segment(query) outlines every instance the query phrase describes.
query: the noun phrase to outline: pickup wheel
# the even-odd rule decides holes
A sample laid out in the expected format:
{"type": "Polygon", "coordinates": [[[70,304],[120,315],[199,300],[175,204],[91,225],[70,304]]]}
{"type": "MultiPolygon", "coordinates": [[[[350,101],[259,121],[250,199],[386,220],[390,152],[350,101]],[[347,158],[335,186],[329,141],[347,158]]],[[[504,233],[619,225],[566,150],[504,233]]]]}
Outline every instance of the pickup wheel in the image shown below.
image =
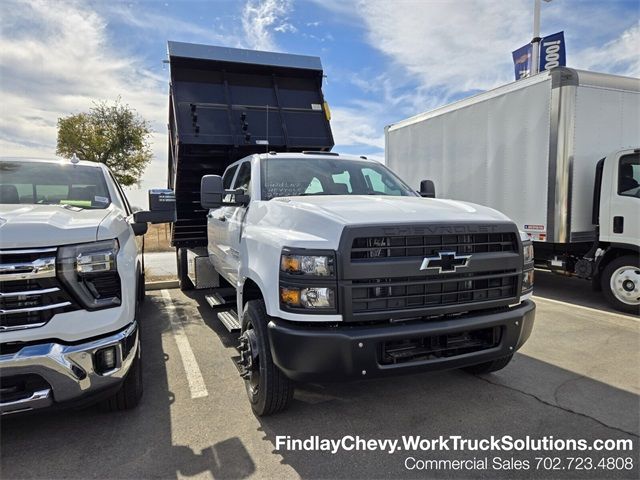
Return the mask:
{"type": "Polygon", "coordinates": [[[497,371],[502,369],[506,367],[512,359],[513,355],[508,355],[508,356],[496,359],[497,360],[490,361],[464,368],[468,373],[477,374],[485,374],[497,371]]]}
{"type": "Polygon", "coordinates": [[[108,412],[121,411],[131,409],[137,406],[143,394],[142,364],[140,342],[139,342],[136,354],[129,370],[119,390],[111,397],[102,402],[100,405],[101,410],[108,412]]]}
{"type": "Polygon", "coordinates": [[[640,257],[631,255],[624,255],[613,260],[604,267],[601,276],[601,283],[603,294],[612,307],[618,310],[637,315],[640,315],[640,257]]]}
{"type": "Polygon", "coordinates": [[[187,254],[187,250],[184,248],[177,248],[176,251],[177,271],[177,275],[179,283],[179,288],[183,291],[187,291],[195,288],[188,275],[187,254]]]}
{"type": "Polygon", "coordinates": [[[267,314],[263,300],[252,300],[247,303],[244,309],[242,324],[242,333],[240,337],[240,347],[242,375],[245,380],[246,390],[254,413],[258,416],[270,415],[286,409],[293,397],[294,389],[292,382],[281,372],[273,362],[268,339],[267,325],[270,318],[267,314]]]}

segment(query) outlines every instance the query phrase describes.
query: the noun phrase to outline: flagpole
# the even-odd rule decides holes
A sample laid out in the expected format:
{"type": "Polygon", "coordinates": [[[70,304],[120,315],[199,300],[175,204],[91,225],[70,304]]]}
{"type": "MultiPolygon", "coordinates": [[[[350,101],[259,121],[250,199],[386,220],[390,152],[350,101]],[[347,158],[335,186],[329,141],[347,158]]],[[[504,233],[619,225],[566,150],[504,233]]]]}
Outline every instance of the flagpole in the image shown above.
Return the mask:
{"type": "Polygon", "coordinates": [[[532,52],[532,60],[531,71],[530,75],[534,75],[539,73],[539,67],[540,45],[541,40],[540,35],[540,18],[541,0],[534,0],[534,14],[533,27],[532,52]]]}

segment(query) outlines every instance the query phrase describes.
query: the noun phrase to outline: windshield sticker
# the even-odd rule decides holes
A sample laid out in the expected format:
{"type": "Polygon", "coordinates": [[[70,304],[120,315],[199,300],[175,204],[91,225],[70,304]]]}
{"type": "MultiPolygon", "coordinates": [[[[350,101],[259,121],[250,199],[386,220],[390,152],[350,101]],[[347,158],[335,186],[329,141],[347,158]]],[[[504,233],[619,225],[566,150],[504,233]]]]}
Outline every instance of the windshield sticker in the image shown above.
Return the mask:
{"type": "Polygon", "coordinates": [[[96,195],[94,198],[94,201],[100,203],[109,203],[109,199],[105,197],[96,195]]]}

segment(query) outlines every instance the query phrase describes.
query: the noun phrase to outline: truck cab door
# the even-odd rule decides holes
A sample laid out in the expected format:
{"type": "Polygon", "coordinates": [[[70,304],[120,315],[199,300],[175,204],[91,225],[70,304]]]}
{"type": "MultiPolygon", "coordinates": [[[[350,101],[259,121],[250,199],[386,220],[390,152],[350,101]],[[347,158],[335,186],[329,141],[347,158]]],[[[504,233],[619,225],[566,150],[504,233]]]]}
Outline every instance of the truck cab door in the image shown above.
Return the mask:
{"type": "Polygon", "coordinates": [[[640,153],[636,152],[625,151],[607,158],[605,162],[605,173],[603,179],[603,186],[609,185],[609,194],[603,189],[600,208],[600,240],[637,246],[640,238],[640,217],[638,213],[640,209],[640,153]]]}
{"type": "MultiPolygon", "coordinates": [[[[223,206],[214,210],[210,210],[207,215],[207,226],[208,252],[210,260],[217,272],[226,277],[225,272],[225,260],[229,248],[228,235],[228,219],[230,212],[235,207],[223,206]]],[[[227,168],[223,176],[223,186],[225,190],[230,189],[239,165],[235,164],[227,168]]]]}
{"type": "MultiPolygon", "coordinates": [[[[241,264],[240,251],[240,247],[245,217],[246,216],[249,205],[243,206],[230,207],[228,222],[228,236],[229,248],[227,258],[226,270],[231,281],[237,282],[241,264]]],[[[244,190],[245,194],[250,195],[251,189],[251,161],[247,160],[241,164],[233,185],[234,190],[240,189],[244,190]]]]}

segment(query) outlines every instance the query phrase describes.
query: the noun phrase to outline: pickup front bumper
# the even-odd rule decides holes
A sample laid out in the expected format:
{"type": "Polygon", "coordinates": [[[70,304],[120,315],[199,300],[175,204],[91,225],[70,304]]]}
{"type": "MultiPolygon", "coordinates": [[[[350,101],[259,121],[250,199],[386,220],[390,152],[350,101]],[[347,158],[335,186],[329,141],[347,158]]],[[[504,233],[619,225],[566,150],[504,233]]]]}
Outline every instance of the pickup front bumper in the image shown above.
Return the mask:
{"type": "Polygon", "coordinates": [[[528,300],[515,307],[487,313],[477,312],[462,316],[433,321],[418,321],[394,324],[390,323],[367,326],[342,325],[335,327],[298,325],[278,319],[271,320],[268,325],[272,357],[275,364],[292,380],[304,382],[319,382],[361,379],[399,374],[460,368],[486,362],[512,354],[521,347],[531,334],[535,316],[535,304],[528,300]]]}
{"type": "Polygon", "coordinates": [[[55,406],[61,404],[79,404],[94,401],[117,391],[129,370],[139,348],[138,337],[139,333],[136,321],[117,333],[83,343],[73,344],[63,344],[55,342],[29,344],[20,348],[10,345],[5,345],[0,353],[0,411],[3,415],[55,406]],[[115,349],[115,366],[101,372],[96,356],[99,352],[111,348],[115,349]]]}

